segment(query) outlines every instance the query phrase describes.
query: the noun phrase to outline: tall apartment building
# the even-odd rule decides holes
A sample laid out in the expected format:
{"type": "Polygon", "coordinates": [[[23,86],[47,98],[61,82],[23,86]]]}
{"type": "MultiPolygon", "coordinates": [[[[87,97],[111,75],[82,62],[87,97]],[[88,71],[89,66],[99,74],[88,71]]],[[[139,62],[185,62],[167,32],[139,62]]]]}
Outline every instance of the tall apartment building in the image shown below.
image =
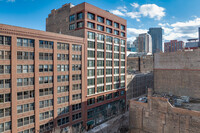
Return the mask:
{"type": "Polygon", "coordinates": [[[75,6],[71,6],[71,4],[64,4],[61,8],[52,10],[47,19],[46,20],[46,30],[52,32],[82,37],[84,37],[85,41],[84,52],[84,61],[86,64],[83,68],[85,72],[84,75],[84,79],[85,79],[83,87],[85,93],[81,95],[85,98],[84,104],[85,110],[83,125],[85,125],[89,128],[106,120],[112,116],[125,109],[125,102],[126,96],[125,92],[126,80],[126,28],[127,24],[125,20],[106,11],[96,7],[87,3],[82,3],[75,6]]]}
{"type": "Polygon", "coordinates": [[[85,100],[84,79],[85,67],[84,52],[84,39],[79,37],[70,36],[47,32],[11,26],[0,24],[0,132],[9,133],[32,133],[47,132],[58,126],[62,126],[68,124],[72,125],[75,127],[84,120],[84,113],[85,109],[83,105],[85,100]]]}
{"type": "Polygon", "coordinates": [[[151,35],[147,33],[142,33],[144,34],[139,34],[138,38],[137,36],[138,48],[138,52],[144,52],[148,54],[152,54],[152,40],[151,35]]]}
{"type": "Polygon", "coordinates": [[[157,52],[161,52],[162,50],[162,36],[163,32],[162,28],[149,28],[148,34],[149,33],[151,35],[152,39],[152,50],[153,54],[157,52]]]}
{"type": "Polygon", "coordinates": [[[179,50],[182,50],[184,46],[184,42],[182,41],[172,40],[169,42],[165,42],[164,45],[164,52],[175,52],[179,50]]]}

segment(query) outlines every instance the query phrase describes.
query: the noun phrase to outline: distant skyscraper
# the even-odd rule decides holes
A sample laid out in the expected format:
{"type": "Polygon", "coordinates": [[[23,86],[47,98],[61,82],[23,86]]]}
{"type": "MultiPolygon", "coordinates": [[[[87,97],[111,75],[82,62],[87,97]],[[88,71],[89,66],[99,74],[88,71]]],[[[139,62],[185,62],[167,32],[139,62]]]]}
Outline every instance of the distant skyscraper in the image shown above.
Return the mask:
{"type": "Polygon", "coordinates": [[[151,36],[152,38],[152,53],[154,53],[162,51],[162,32],[163,32],[162,28],[150,28],[148,32],[151,36]]]}
{"type": "Polygon", "coordinates": [[[147,33],[142,33],[144,34],[139,34],[139,37],[137,38],[138,42],[138,52],[144,52],[150,54],[148,53],[152,54],[152,40],[151,35],[150,35],[147,33]]]}

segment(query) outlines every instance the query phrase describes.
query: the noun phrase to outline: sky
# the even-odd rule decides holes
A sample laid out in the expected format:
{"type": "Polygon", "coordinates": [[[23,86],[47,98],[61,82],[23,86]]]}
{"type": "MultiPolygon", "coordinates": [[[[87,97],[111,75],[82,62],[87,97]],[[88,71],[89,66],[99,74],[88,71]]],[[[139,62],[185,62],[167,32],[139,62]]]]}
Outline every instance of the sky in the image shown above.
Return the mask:
{"type": "Polygon", "coordinates": [[[200,27],[200,12],[199,10],[200,0],[0,0],[0,23],[5,24],[23,27],[45,31],[46,18],[52,9],[56,9],[60,8],[63,4],[68,3],[72,3],[74,6],[83,2],[87,2],[100,8],[108,11],[127,20],[127,41],[134,41],[137,35],[142,33],[146,33],[150,27],[162,27],[164,31],[163,40],[165,42],[171,40],[180,40],[185,41],[190,38],[198,38],[198,27],[200,27]]]}

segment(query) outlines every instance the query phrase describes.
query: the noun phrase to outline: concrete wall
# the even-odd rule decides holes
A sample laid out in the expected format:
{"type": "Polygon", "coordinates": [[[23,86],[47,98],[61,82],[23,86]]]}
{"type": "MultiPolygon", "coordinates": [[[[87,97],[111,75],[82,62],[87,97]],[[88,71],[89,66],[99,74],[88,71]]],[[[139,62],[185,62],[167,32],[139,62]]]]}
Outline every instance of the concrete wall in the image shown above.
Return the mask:
{"type": "Polygon", "coordinates": [[[129,119],[129,124],[130,122],[129,129],[129,133],[200,133],[200,112],[196,111],[192,111],[190,110],[173,107],[169,103],[166,98],[158,97],[148,97],[148,103],[143,103],[132,100],[130,100],[129,119]]]}
{"type": "Polygon", "coordinates": [[[158,93],[166,93],[180,96],[183,95],[189,96],[195,98],[199,98],[200,92],[200,49],[196,49],[198,50],[182,52],[165,53],[155,54],[154,63],[154,90],[158,93]]]}

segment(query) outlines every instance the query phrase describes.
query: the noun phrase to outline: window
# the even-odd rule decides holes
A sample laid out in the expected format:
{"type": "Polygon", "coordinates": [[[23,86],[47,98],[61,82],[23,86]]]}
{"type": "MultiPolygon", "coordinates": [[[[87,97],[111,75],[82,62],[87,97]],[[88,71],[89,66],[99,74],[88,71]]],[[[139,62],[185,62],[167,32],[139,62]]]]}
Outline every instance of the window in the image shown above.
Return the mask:
{"type": "Polygon", "coordinates": [[[42,48],[53,49],[54,42],[50,41],[46,41],[40,40],[39,43],[39,47],[42,48]]]}
{"type": "MultiPolygon", "coordinates": [[[[28,60],[34,60],[34,54],[35,53],[31,52],[17,51],[17,59],[28,60]]],[[[8,57],[9,55],[10,56],[10,53],[7,53],[7,55],[4,56],[7,56],[9,59],[10,57],[8,57]]],[[[5,53],[5,54],[6,54],[6,53],[5,53]]]]}
{"type": "Polygon", "coordinates": [[[95,70],[94,69],[91,69],[87,70],[87,75],[90,76],[94,76],[95,74],[95,70]]]}
{"type": "Polygon", "coordinates": [[[60,126],[61,126],[68,123],[69,121],[69,117],[65,117],[57,120],[57,125],[60,126]]]}
{"type": "Polygon", "coordinates": [[[108,42],[112,43],[113,37],[107,36],[106,37],[106,42],[108,42]]]}
{"type": "Polygon", "coordinates": [[[34,78],[32,77],[30,78],[18,78],[17,81],[17,86],[25,86],[34,85],[34,78]]]}
{"type": "Polygon", "coordinates": [[[75,24],[70,24],[69,26],[69,30],[74,30],[75,28],[75,24]]]}
{"type": "Polygon", "coordinates": [[[82,22],[77,22],[77,28],[81,28],[84,27],[84,23],[82,22]]]}
{"type": "Polygon", "coordinates": [[[97,87],[97,93],[103,92],[104,90],[104,86],[99,86],[101,87],[97,87]]]}
{"type": "Polygon", "coordinates": [[[119,59],[119,54],[115,53],[114,54],[114,59],[119,59]]]}
{"type": "Polygon", "coordinates": [[[115,28],[119,28],[119,23],[114,22],[114,26],[115,28]]]}
{"type": "Polygon", "coordinates": [[[82,113],[78,113],[73,115],[72,116],[72,121],[79,119],[82,117],[81,114],[82,113]]]}
{"type": "MultiPolygon", "coordinates": [[[[103,84],[104,82],[104,77],[102,78],[97,78],[97,84],[103,84]]],[[[100,70],[100,72],[101,72],[101,71],[100,70]]]]}
{"type": "Polygon", "coordinates": [[[119,66],[119,61],[114,61],[114,66],[119,66]]]}
{"type": "Polygon", "coordinates": [[[104,18],[103,17],[97,16],[97,21],[103,23],[104,23],[104,18]]]}
{"type": "Polygon", "coordinates": [[[106,28],[106,32],[108,33],[112,33],[112,29],[107,27],[106,28]]]}
{"type": "Polygon", "coordinates": [[[90,19],[95,20],[95,15],[91,13],[88,12],[87,14],[87,18],[90,19]]]}
{"type": "Polygon", "coordinates": [[[119,35],[119,31],[118,30],[114,30],[114,35],[119,35]]]}
{"type": "Polygon", "coordinates": [[[114,74],[119,74],[119,69],[117,68],[114,69],[114,74]]]}
{"type": "Polygon", "coordinates": [[[125,37],[125,33],[123,32],[121,32],[121,36],[124,37],[125,37]]]}
{"type": "Polygon", "coordinates": [[[39,92],[39,96],[41,96],[52,95],[53,93],[53,88],[43,88],[45,89],[40,89],[39,92]]]}
{"type": "Polygon", "coordinates": [[[97,29],[101,31],[104,31],[104,26],[98,25],[97,23],[97,29]]]}
{"type": "Polygon", "coordinates": [[[34,46],[35,43],[33,39],[27,39],[21,38],[17,38],[17,46],[31,47],[35,47],[34,46]]]}
{"type": "Polygon", "coordinates": [[[97,76],[104,75],[104,69],[97,69],[97,76]]]}
{"type": "Polygon", "coordinates": [[[104,49],[104,43],[99,43],[98,41],[97,45],[97,49],[104,49]]]}
{"type": "Polygon", "coordinates": [[[69,92],[69,86],[58,86],[57,89],[57,93],[69,92]]]}
{"type": "Polygon", "coordinates": [[[69,96],[64,96],[62,97],[58,97],[57,99],[57,103],[60,104],[64,103],[69,102],[69,96]]]}
{"type": "Polygon", "coordinates": [[[106,83],[108,83],[112,82],[112,77],[106,77],[106,83]]]}
{"type": "Polygon", "coordinates": [[[11,130],[11,121],[3,123],[0,123],[0,132],[2,132],[6,131],[11,130]]]}
{"type": "Polygon", "coordinates": [[[112,26],[112,21],[107,19],[106,22],[106,24],[112,26]]]}
{"type": "Polygon", "coordinates": [[[67,54],[57,54],[57,60],[64,60],[62,61],[66,60],[69,60],[69,55],[67,54]]]}
{"type": "Polygon", "coordinates": [[[73,90],[81,90],[82,89],[82,85],[80,84],[73,84],[72,89],[73,90]]]}
{"type": "Polygon", "coordinates": [[[114,46],[114,51],[119,51],[119,46],[114,45],[116,46],[114,46]]]}
{"type": "Polygon", "coordinates": [[[95,51],[88,50],[88,57],[95,58],[95,51]]]}
{"type": "Polygon", "coordinates": [[[87,81],[87,85],[90,86],[95,85],[95,79],[88,79],[87,81]]]}
{"type": "Polygon", "coordinates": [[[112,99],[112,92],[111,94],[107,94],[106,96],[106,100],[112,99]]]}
{"type": "Polygon", "coordinates": [[[107,90],[112,90],[112,85],[106,85],[106,90],[109,91],[107,90]]]}
{"type": "Polygon", "coordinates": [[[106,58],[108,58],[112,59],[112,53],[108,52],[106,52],[106,58]]]}
{"type": "Polygon", "coordinates": [[[29,91],[19,92],[17,94],[17,100],[27,99],[32,98],[34,98],[34,91],[32,90],[33,91],[29,91]]]}
{"type": "Polygon", "coordinates": [[[93,48],[94,50],[95,46],[95,42],[91,41],[88,41],[88,48],[93,48]]]}
{"type": "Polygon", "coordinates": [[[34,109],[34,103],[28,103],[30,104],[18,105],[17,108],[17,113],[21,113],[31,111],[35,110],[34,109]]]}
{"type": "Polygon", "coordinates": [[[94,29],[95,28],[95,24],[91,22],[87,22],[87,27],[90,28],[94,29]]]}
{"type": "Polygon", "coordinates": [[[64,50],[69,50],[69,44],[67,43],[62,43],[58,42],[57,45],[57,49],[64,50]]]}
{"type": "Polygon", "coordinates": [[[87,91],[87,95],[90,95],[95,94],[95,88],[88,88],[87,91]]]}
{"type": "Polygon", "coordinates": [[[22,127],[21,126],[29,124],[34,123],[35,119],[34,121],[35,116],[34,115],[32,116],[26,117],[18,119],[17,122],[18,127],[22,127]]]}
{"type": "Polygon", "coordinates": [[[74,14],[70,16],[69,17],[69,22],[71,22],[75,20],[75,15],[74,14]]]}
{"type": "Polygon", "coordinates": [[[82,46],[81,45],[73,44],[72,46],[72,50],[75,51],[81,51],[82,50],[82,46]]]}
{"type": "Polygon", "coordinates": [[[45,76],[43,77],[39,77],[39,84],[53,83],[53,76],[45,76]]]}
{"type": "Polygon", "coordinates": [[[11,72],[11,66],[9,65],[0,65],[0,74],[10,74],[11,72]]]}
{"type": "Polygon", "coordinates": [[[57,65],[57,71],[69,71],[69,65],[57,65]]]}
{"type": "Polygon", "coordinates": [[[40,121],[41,120],[47,119],[53,117],[53,110],[45,112],[39,114],[40,121]]]}
{"type": "Polygon", "coordinates": [[[106,75],[111,75],[112,73],[112,69],[106,69],[106,75]]]}
{"type": "Polygon", "coordinates": [[[89,67],[94,67],[95,65],[95,61],[93,60],[88,60],[87,65],[89,67]]]}
{"type": "Polygon", "coordinates": [[[115,38],[114,37],[114,42],[115,44],[119,44],[120,40],[121,39],[115,38]]]}
{"type": "Polygon", "coordinates": [[[72,71],[80,71],[81,69],[81,64],[75,64],[77,65],[73,64],[72,67],[72,71]]]}
{"type": "Polygon", "coordinates": [[[81,98],[81,92],[80,94],[76,94],[72,95],[72,99],[73,101],[78,100],[82,99],[81,98]]]}
{"type": "Polygon", "coordinates": [[[78,110],[81,109],[81,103],[76,104],[72,105],[72,111],[78,110]]]}
{"type": "Polygon", "coordinates": [[[121,47],[121,52],[125,52],[125,47],[121,47]]]}
{"type": "Polygon", "coordinates": [[[97,100],[98,103],[104,101],[104,95],[100,96],[99,97],[98,95],[97,100]]]}
{"type": "Polygon", "coordinates": [[[97,60],[97,67],[103,67],[104,65],[104,60],[97,60]]]}
{"type": "Polygon", "coordinates": [[[112,51],[112,45],[108,44],[106,44],[106,50],[108,50],[112,51]]]}
{"type": "MultiPolygon", "coordinates": [[[[45,132],[51,130],[53,127],[53,122],[47,122],[49,123],[45,123],[45,125],[40,125],[40,129],[39,132],[45,132]]],[[[34,132],[33,131],[33,133],[34,133],[34,132]]]]}
{"type": "Polygon", "coordinates": [[[57,82],[62,82],[69,81],[69,75],[58,75],[57,78],[57,82]]]}
{"type": "Polygon", "coordinates": [[[58,115],[62,115],[68,113],[69,111],[69,106],[65,107],[59,108],[57,110],[58,115]]]}
{"type": "Polygon", "coordinates": [[[72,60],[82,61],[81,60],[81,55],[72,55],[72,60]]]}
{"type": "Polygon", "coordinates": [[[77,80],[81,80],[81,74],[74,74],[76,75],[72,75],[72,79],[73,81],[77,80]]]}
{"type": "Polygon", "coordinates": [[[121,25],[121,30],[125,30],[125,26],[123,25],[121,25]]]}
{"type": "Polygon", "coordinates": [[[119,92],[115,92],[114,95],[114,97],[118,97],[119,96],[119,92]]]}
{"type": "Polygon", "coordinates": [[[11,116],[11,107],[7,108],[4,108],[0,109],[0,118],[7,117],[7,116],[11,116]]]}
{"type": "Polygon", "coordinates": [[[88,39],[95,39],[95,33],[93,32],[87,32],[87,35],[88,39]]]}
{"type": "Polygon", "coordinates": [[[97,35],[97,40],[102,41],[104,41],[104,35],[100,34],[97,35]]]}
{"type": "Polygon", "coordinates": [[[79,13],[77,13],[77,20],[82,19],[83,19],[83,13],[81,12],[79,13]]]}
{"type": "Polygon", "coordinates": [[[53,99],[51,99],[47,100],[39,101],[39,108],[43,108],[53,106],[53,99]]]}
{"type": "Polygon", "coordinates": [[[11,45],[11,37],[9,36],[4,36],[0,35],[0,45],[11,45]]]}
{"type": "Polygon", "coordinates": [[[98,51],[97,52],[97,58],[104,58],[104,52],[98,51]]]}

